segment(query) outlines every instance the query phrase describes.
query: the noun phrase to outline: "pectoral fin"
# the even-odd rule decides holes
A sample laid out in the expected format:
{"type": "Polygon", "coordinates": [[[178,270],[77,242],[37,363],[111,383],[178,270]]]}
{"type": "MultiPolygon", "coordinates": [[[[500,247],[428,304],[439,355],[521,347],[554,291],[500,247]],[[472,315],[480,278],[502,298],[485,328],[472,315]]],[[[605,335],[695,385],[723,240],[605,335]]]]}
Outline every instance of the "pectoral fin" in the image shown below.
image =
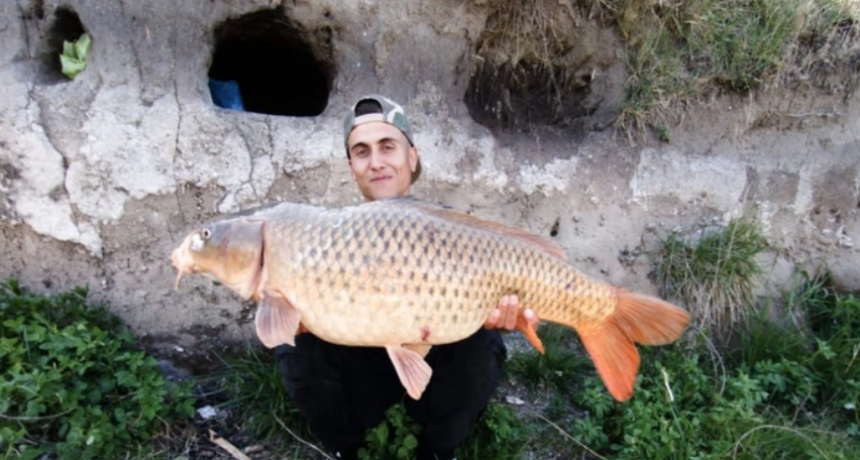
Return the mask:
{"type": "Polygon", "coordinates": [[[416,352],[399,345],[385,347],[391,359],[400,380],[410,397],[416,400],[420,399],[422,394],[430,380],[432,374],[432,370],[428,364],[424,361],[423,357],[416,352]]]}
{"type": "Polygon", "coordinates": [[[301,312],[292,306],[287,299],[279,295],[272,295],[264,294],[257,311],[255,319],[256,332],[260,340],[266,347],[271,348],[283,344],[295,345],[295,338],[301,319],[301,312]]]}

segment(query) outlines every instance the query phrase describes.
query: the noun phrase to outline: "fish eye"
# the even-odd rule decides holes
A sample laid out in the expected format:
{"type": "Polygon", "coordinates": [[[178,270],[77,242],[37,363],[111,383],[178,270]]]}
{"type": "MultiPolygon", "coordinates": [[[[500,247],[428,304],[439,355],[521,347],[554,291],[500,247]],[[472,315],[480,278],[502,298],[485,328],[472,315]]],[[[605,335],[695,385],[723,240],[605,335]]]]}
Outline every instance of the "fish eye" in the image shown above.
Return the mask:
{"type": "Polygon", "coordinates": [[[211,236],[211,230],[208,228],[204,228],[201,232],[201,236],[203,240],[208,240],[211,236]]]}

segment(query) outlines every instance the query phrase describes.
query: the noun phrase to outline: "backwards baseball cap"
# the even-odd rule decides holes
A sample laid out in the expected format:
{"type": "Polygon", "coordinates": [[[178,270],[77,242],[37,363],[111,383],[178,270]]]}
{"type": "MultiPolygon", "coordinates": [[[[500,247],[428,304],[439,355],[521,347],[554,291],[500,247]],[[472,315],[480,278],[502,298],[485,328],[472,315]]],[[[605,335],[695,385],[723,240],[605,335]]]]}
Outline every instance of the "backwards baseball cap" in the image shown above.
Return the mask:
{"type": "MultiPolygon", "coordinates": [[[[375,121],[380,121],[388,123],[396,127],[405,135],[411,146],[414,146],[409,123],[402,106],[388,98],[378,95],[370,95],[359,98],[347,113],[344,120],[344,143],[347,149],[347,155],[349,159],[348,138],[353,128],[360,124],[375,121]]],[[[420,155],[415,170],[412,174],[411,184],[419,178],[421,171],[420,155]]]]}

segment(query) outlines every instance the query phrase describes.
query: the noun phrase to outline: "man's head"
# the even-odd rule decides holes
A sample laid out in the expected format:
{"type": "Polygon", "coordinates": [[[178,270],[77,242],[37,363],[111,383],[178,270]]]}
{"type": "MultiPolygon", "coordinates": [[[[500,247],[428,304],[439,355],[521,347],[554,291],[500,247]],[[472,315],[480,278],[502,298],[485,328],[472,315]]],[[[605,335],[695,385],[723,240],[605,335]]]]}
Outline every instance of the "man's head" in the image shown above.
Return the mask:
{"type": "Polygon", "coordinates": [[[367,200],[372,200],[408,194],[411,186],[420,176],[421,166],[417,149],[414,145],[408,121],[402,107],[393,101],[382,96],[372,95],[360,98],[349,110],[344,120],[344,140],[352,176],[367,200]]]}

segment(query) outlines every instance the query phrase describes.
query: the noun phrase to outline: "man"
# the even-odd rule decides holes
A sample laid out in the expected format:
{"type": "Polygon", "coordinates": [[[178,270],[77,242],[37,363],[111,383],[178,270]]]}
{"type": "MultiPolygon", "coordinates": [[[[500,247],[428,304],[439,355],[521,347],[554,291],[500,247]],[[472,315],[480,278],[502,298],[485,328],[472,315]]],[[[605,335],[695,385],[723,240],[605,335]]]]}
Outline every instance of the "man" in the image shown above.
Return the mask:
{"type": "MultiPolygon", "coordinates": [[[[337,459],[355,459],[367,428],[371,428],[383,421],[385,410],[402,399],[410,416],[422,425],[417,454],[419,460],[451,460],[456,448],[467,436],[496,389],[506,352],[499,330],[514,330],[520,314],[533,329],[537,324],[537,317],[530,309],[520,313],[516,296],[504,296],[482,329],[460,342],[433,347],[424,360],[433,368],[433,375],[420,400],[403,397],[405,393],[386,351],[382,348],[348,347],[328,343],[307,332],[297,335],[295,348],[284,344],[276,348],[276,355],[287,392],[309,424],[311,431],[337,459]]],[[[409,195],[411,186],[421,174],[421,164],[404,110],[400,105],[382,96],[368,96],[358,100],[345,116],[344,139],[351,175],[366,201],[409,195]]]]}

